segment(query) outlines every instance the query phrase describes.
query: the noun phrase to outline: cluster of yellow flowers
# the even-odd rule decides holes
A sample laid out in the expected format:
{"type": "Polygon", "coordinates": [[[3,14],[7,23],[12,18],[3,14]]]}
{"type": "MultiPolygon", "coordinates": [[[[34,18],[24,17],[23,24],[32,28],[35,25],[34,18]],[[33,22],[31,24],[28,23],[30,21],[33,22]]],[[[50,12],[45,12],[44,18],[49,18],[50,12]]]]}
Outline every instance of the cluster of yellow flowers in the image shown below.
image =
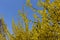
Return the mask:
{"type": "Polygon", "coordinates": [[[41,16],[43,18],[39,18],[36,14],[33,15],[36,20],[37,18],[37,22],[35,22],[34,20],[33,25],[31,30],[29,30],[29,24],[28,23],[30,22],[28,18],[27,19],[26,14],[23,14],[19,13],[22,18],[23,19],[25,24],[25,29],[19,21],[18,20],[18,24],[17,26],[14,22],[14,20],[12,20],[12,24],[13,34],[10,34],[5,25],[3,25],[4,27],[4,31],[6,36],[4,38],[3,34],[0,34],[0,40],[7,40],[5,39],[12,40],[60,40],[60,30],[59,32],[60,28],[60,0],[55,0],[52,2],[49,0],[45,0],[45,2],[41,1],[43,0],[38,0],[37,4],[38,6],[42,6],[43,8],[43,10],[37,10],[33,8],[31,2],[30,4],[30,0],[27,0],[26,4],[27,2],[27,6],[29,6],[34,12],[38,12],[41,16]],[[39,20],[42,19],[42,21],[39,20]]]}

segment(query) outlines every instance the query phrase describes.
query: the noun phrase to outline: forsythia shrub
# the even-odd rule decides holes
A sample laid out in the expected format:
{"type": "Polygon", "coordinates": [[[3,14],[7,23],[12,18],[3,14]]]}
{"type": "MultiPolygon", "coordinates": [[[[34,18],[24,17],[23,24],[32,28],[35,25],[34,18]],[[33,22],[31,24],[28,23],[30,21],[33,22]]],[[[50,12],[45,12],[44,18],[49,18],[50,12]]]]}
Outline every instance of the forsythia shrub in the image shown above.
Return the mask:
{"type": "MultiPolygon", "coordinates": [[[[39,8],[40,7],[43,7],[43,10],[37,10],[34,8],[33,7],[31,3],[29,2],[32,0],[26,0],[27,2],[26,1],[27,6],[29,6],[34,12],[38,12],[40,14],[42,18],[39,17],[35,14],[33,15],[35,20],[36,18],[37,20],[37,22],[35,21],[34,20],[32,28],[33,29],[29,30],[29,22],[30,22],[28,18],[27,19],[26,14],[23,14],[19,13],[22,18],[23,19],[25,24],[25,29],[19,21],[18,20],[18,24],[19,25],[15,24],[14,20],[12,20],[12,24],[13,34],[10,34],[6,27],[6,25],[3,25],[4,29],[4,32],[6,36],[4,38],[3,34],[0,34],[0,39],[3,40],[7,40],[5,39],[12,40],[60,40],[60,0],[54,0],[52,3],[50,0],[46,0],[43,2],[42,0],[38,0],[37,4],[39,8]],[[42,19],[41,21],[39,20],[42,19]]],[[[3,21],[2,23],[4,23],[3,21]]]]}

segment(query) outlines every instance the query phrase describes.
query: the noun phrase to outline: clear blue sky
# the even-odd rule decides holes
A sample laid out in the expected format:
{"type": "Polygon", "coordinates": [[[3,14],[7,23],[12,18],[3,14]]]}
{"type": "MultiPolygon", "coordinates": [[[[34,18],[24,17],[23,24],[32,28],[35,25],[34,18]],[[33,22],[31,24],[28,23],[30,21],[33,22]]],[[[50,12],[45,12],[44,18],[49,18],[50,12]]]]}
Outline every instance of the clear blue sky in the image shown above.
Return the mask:
{"type": "MultiPolygon", "coordinates": [[[[3,18],[4,16],[4,20],[7,25],[10,32],[12,32],[12,16],[14,19],[16,23],[17,20],[18,10],[22,10],[22,7],[24,3],[25,9],[24,7],[25,12],[29,13],[28,16],[29,19],[33,19],[32,16],[33,12],[32,11],[29,7],[25,6],[26,0],[0,0],[0,18],[2,14],[3,18]]],[[[36,5],[36,1],[38,1],[36,0],[35,1],[34,0],[31,0],[35,3],[32,2],[34,5],[36,9],[37,7],[35,5],[36,5]]],[[[31,28],[30,26],[29,28],[31,28]]]]}
{"type": "Polygon", "coordinates": [[[22,6],[25,2],[25,0],[0,0],[0,16],[1,18],[1,14],[4,18],[5,22],[7,25],[10,32],[12,32],[12,18],[13,16],[16,22],[17,18],[16,16],[18,15],[18,10],[21,10],[22,8],[22,6]]]}
{"type": "MultiPolygon", "coordinates": [[[[34,13],[30,8],[25,5],[26,1],[27,0],[0,0],[0,18],[2,14],[3,18],[4,16],[4,20],[7,25],[10,32],[12,32],[12,16],[14,19],[16,23],[17,21],[18,10],[22,10],[22,6],[24,5],[24,11],[28,13],[28,18],[32,20],[34,19],[32,15],[34,13]]],[[[34,8],[38,9],[42,9],[43,8],[38,8],[36,5],[37,0],[31,0],[31,4],[32,3],[34,8]]],[[[31,22],[30,25],[31,27],[31,22]]],[[[29,28],[31,28],[30,26],[29,28]]]]}

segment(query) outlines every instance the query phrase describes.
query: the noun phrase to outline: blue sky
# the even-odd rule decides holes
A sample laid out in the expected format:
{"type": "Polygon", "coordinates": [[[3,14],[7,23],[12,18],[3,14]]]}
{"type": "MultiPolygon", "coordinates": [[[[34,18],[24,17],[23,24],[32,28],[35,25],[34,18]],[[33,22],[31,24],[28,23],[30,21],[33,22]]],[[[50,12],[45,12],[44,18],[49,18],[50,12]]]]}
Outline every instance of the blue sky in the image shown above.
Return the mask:
{"type": "MultiPolygon", "coordinates": [[[[33,20],[32,16],[33,12],[30,8],[25,5],[26,1],[27,0],[0,0],[0,17],[2,17],[3,15],[4,19],[4,20],[7,25],[10,32],[12,32],[12,16],[14,19],[16,23],[17,20],[18,10],[22,10],[22,6],[24,5],[25,7],[24,8],[25,12],[29,13],[28,16],[28,18],[33,20]]],[[[36,0],[35,2],[34,0],[34,6],[35,4],[36,0]]],[[[30,26],[29,28],[31,28],[30,26]]],[[[33,2],[32,1],[32,3],[33,3],[33,2]]],[[[35,7],[36,7],[36,6],[35,5],[35,7]]]]}
{"type": "MultiPolygon", "coordinates": [[[[18,10],[21,10],[22,12],[22,8],[24,4],[24,13],[25,11],[28,15],[28,17],[30,20],[34,20],[33,15],[34,12],[27,6],[25,5],[26,1],[27,0],[0,0],[0,17],[4,16],[2,17],[4,17],[4,20],[7,25],[10,32],[12,33],[12,16],[17,24],[17,20],[19,20],[17,18],[18,14],[18,10]],[[2,16],[1,16],[1,15],[2,15],[2,16]]],[[[31,2],[34,8],[39,9],[43,9],[41,8],[37,8],[39,7],[35,5],[37,5],[36,2],[37,4],[37,0],[31,0],[31,2]]],[[[29,27],[31,30],[31,27],[30,27],[32,23],[31,22],[29,27]]]]}
{"type": "Polygon", "coordinates": [[[16,22],[17,18],[16,16],[18,15],[18,10],[21,10],[22,8],[22,6],[25,2],[25,0],[0,0],[0,17],[2,17],[3,15],[4,19],[4,20],[7,25],[10,32],[12,32],[12,16],[16,22]]]}

